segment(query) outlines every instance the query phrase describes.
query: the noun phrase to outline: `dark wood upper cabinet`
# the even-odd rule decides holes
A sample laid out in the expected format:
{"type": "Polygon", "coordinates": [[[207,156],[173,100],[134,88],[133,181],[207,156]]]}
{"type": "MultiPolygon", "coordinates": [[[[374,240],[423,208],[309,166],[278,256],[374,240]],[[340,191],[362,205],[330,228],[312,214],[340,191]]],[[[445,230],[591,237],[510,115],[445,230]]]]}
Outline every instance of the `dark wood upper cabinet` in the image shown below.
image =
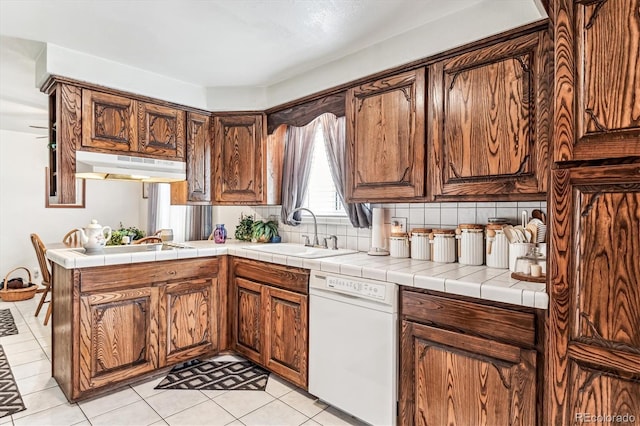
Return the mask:
{"type": "Polygon", "coordinates": [[[87,89],[82,89],[82,148],[94,148],[100,150],[127,152],[138,152],[138,137],[137,114],[138,104],[135,100],[121,96],[99,92],[87,89]]]}
{"type": "Polygon", "coordinates": [[[348,90],[346,100],[346,119],[347,169],[346,198],[350,202],[375,201],[418,198],[425,196],[425,120],[424,107],[425,85],[425,69],[422,68],[363,84],[348,90]]]}
{"type": "Polygon", "coordinates": [[[550,92],[549,78],[550,66],[550,41],[546,31],[528,35],[464,54],[436,63],[429,68],[429,87],[430,91],[429,120],[431,138],[429,164],[432,192],[436,199],[450,197],[469,197],[475,199],[499,196],[510,199],[529,199],[536,194],[543,198],[547,187],[548,171],[550,92]]]}
{"type": "Polygon", "coordinates": [[[214,193],[216,202],[233,204],[254,203],[260,204],[265,202],[265,193],[263,185],[266,162],[266,129],[264,125],[265,119],[264,114],[253,114],[249,115],[227,115],[214,117],[214,144],[215,156],[214,193]]]}
{"type": "Polygon", "coordinates": [[[180,160],[184,160],[185,154],[185,112],[174,108],[142,102],[138,102],[138,119],[139,151],[150,155],[180,160]]]}
{"type": "Polygon", "coordinates": [[[554,170],[551,200],[552,235],[550,256],[549,309],[549,328],[552,332],[547,351],[548,367],[546,391],[549,417],[545,419],[545,424],[562,425],[576,424],[576,413],[589,413],[594,416],[640,412],[640,261],[640,163],[627,165],[588,167],[554,170]]]}
{"type": "Polygon", "coordinates": [[[181,161],[185,159],[185,112],[175,108],[138,101],[128,97],[86,89],[82,89],[82,142],[78,149],[83,149],[143,156],[181,161]]]}
{"type": "Polygon", "coordinates": [[[208,205],[212,203],[213,172],[211,167],[212,161],[212,147],[211,120],[209,115],[188,112],[186,122],[186,171],[187,177],[186,181],[171,183],[171,204],[177,204],[208,205]]]}
{"type": "Polygon", "coordinates": [[[556,0],[553,12],[555,47],[555,74],[554,161],[561,161],[640,156],[640,13],[640,0],[611,0],[589,1],[556,0]]]}

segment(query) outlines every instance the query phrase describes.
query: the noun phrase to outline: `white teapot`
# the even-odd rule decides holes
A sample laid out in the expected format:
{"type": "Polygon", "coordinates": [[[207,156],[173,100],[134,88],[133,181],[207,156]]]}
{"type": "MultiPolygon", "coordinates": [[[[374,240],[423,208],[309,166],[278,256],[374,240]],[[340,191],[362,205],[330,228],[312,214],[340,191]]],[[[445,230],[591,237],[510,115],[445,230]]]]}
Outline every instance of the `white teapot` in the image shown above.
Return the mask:
{"type": "Polygon", "coordinates": [[[77,229],[80,233],[82,245],[87,250],[99,250],[103,249],[107,241],[111,238],[112,230],[109,226],[101,226],[94,218],[89,225],[83,229],[79,228],[77,229]]]}

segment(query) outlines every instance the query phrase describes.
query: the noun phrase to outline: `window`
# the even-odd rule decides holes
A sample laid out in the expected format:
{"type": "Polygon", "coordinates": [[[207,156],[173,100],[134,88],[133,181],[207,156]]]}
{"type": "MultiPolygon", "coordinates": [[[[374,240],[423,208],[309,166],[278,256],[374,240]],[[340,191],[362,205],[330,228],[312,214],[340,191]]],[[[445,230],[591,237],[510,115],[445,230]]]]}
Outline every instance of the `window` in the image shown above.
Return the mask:
{"type": "Polygon", "coordinates": [[[313,211],[315,215],[328,216],[347,216],[336,190],[331,173],[323,136],[322,126],[317,125],[315,137],[311,168],[307,193],[303,206],[313,211]]]}

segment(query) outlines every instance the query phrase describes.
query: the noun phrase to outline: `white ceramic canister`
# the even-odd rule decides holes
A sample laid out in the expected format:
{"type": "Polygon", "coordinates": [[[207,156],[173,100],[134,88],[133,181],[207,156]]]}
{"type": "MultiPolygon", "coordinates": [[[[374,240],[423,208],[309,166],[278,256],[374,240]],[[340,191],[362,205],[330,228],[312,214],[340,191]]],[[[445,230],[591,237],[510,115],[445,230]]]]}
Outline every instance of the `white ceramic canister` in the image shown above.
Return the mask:
{"type": "Polygon", "coordinates": [[[491,223],[486,226],[486,265],[493,268],[508,269],[509,267],[509,244],[507,239],[503,232],[503,228],[504,224],[499,224],[491,223]]]}
{"type": "Polygon", "coordinates": [[[423,228],[414,228],[411,232],[411,258],[418,260],[431,260],[431,247],[429,243],[429,234],[431,231],[431,229],[423,228]]]}
{"type": "Polygon", "coordinates": [[[390,239],[390,256],[397,258],[407,258],[410,256],[410,252],[409,239],[407,233],[391,233],[390,239]]]}
{"type": "Polygon", "coordinates": [[[484,226],[477,224],[460,224],[456,230],[456,237],[458,240],[458,263],[466,265],[482,265],[484,262],[484,226]]]}
{"type": "Polygon", "coordinates": [[[455,229],[433,229],[430,235],[430,242],[433,246],[432,251],[432,259],[434,262],[449,263],[455,262],[456,258],[456,250],[455,229]]]}

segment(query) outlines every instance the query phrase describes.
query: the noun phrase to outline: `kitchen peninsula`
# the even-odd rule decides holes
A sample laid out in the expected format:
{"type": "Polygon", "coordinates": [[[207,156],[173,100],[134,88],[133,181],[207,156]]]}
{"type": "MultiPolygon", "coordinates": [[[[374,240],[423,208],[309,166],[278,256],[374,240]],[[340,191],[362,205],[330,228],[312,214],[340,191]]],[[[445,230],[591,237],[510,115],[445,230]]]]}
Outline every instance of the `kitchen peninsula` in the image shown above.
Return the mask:
{"type": "MultiPolygon", "coordinates": [[[[308,277],[308,269],[400,284],[402,290],[431,293],[429,297],[462,296],[466,304],[473,299],[483,303],[490,313],[495,311],[494,305],[536,312],[547,308],[548,300],[544,285],[513,280],[508,270],[406,259],[372,257],[362,253],[357,253],[312,259],[260,252],[246,248],[251,244],[230,242],[224,245],[215,244],[211,241],[193,241],[186,244],[189,248],[177,248],[169,250],[148,250],[123,253],[85,255],[81,249],[51,249],[46,254],[53,264],[53,374],[69,400],[80,400],[165,370],[172,365],[200,357],[207,357],[223,351],[235,351],[232,330],[235,312],[232,308],[232,258],[247,258],[256,265],[264,265],[265,274],[286,271],[308,277]]],[[[296,381],[278,371],[274,371],[291,381],[296,381]]],[[[304,379],[297,386],[305,387],[304,379]]]]}

